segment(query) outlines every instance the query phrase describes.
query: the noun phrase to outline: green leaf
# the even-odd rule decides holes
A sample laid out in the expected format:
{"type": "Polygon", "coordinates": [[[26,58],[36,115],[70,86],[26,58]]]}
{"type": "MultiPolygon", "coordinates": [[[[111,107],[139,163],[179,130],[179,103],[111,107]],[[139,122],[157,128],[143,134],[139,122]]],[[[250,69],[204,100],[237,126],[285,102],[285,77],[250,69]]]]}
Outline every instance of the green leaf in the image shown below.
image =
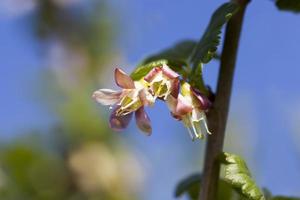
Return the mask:
{"type": "Polygon", "coordinates": [[[225,180],[233,186],[236,190],[242,194],[249,200],[265,200],[265,198],[262,192],[255,182],[252,178],[250,173],[244,160],[240,157],[239,156],[227,153],[223,153],[221,157],[221,161],[225,166],[225,180]]]}
{"type": "Polygon", "coordinates": [[[221,30],[223,26],[232,16],[238,9],[238,5],[234,3],[225,3],[218,8],[213,14],[211,18],[210,22],[204,33],[202,37],[195,47],[189,61],[191,66],[193,67],[190,77],[190,82],[192,86],[197,88],[205,94],[207,95],[208,91],[205,85],[202,74],[203,63],[208,63],[212,58],[216,57],[217,48],[220,42],[220,38],[221,30]]]}
{"type": "Polygon", "coordinates": [[[150,56],[145,59],[142,63],[141,65],[144,65],[154,61],[161,60],[168,60],[169,64],[171,63],[174,65],[186,65],[188,60],[188,59],[197,43],[196,41],[190,40],[184,40],[177,43],[173,46],[169,48],[165,49],[158,53],[150,56]]]}
{"type": "Polygon", "coordinates": [[[178,43],[173,46],[162,51],[156,54],[150,56],[143,61],[134,71],[130,76],[135,80],[139,80],[144,76],[154,67],[158,66],[162,63],[165,63],[184,78],[188,78],[193,86],[201,90],[204,94],[208,94],[208,91],[204,83],[202,76],[202,63],[206,63],[210,61],[214,56],[216,50],[219,43],[221,30],[222,26],[227,22],[237,9],[239,7],[233,3],[226,3],[217,9],[213,15],[209,24],[204,34],[199,43],[192,40],[185,40],[178,43]],[[189,67],[190,63],[197,67],[193,69],[192,74],[189,67]]]}
{"type": "Polygon", "coordinates": [[[166,60],[156,60],[158,61],[151,62],[143,65],[139,65],[131,74],[132,75],[130,75],[133,80],[138,80],[142,78],[143,76],[147,75],[148,72],[151,71],[152,68],[163,65],[164,64],[168,64],[168,61],[166,60]]]}
{"type": "Polygon", "coordinates": [[[198,89],[206,95],[210,94],[209,93],[209,92],[206,86],[205,87],[205,83],[203,79],[203,67],[202,63],[199,63],[198,67],[194,69],[194,70],[191,75],[189,81],[190,79],[190,83],[193,87],[198,89]]]}
{"type": "Polygon", "coordinates": [[[201,180],[201,176],[202,177],[200,173],[196,173],[198,174],[194,174],[186,178],[179,182],[179,183],[176,188],[175,193],[175,197],[178,197],[184,194],[184,193],[188,193],[190,199],[197,199],[199,192],[201,180]]]}
{"type": "Polygon", "coordinates": [[[177,43],[173,46],[169,48],[165,49],[158,53],[150,56],[143,60],[134,71],[131,75],[131,76],[134,80],[138,80],[147,74],[152,68],[160,65],[164,63],[169,65],[168,66],[172,69],[184,77],[186,76],[188,69],[187,70],[188,64],[188,59],[194,48],[196,44],[196,41],[188,40],[184,40],[182,41],[177,43]]]}
{"type": "MultiPolygon", "coordinates": [[[[253,183],[250,184],[248,181],[249,186],[241,186],[245,188],[241,190],[241,187],[236,185],[237,184],[232,184],[233,179],[231,178],[227,179],[225,175],[225,180],[220,178],[219,182],[219,186],[217,200],[264,200],[262,199],[271,200],[300,200],[300,198],[292,197],[277,196],[273,197],[270,191],[263,187],[264,196],[259,188],[253,183]],[[247,188],[251,188],[251,190],[247,190],[247,188]],[[242,191],[246,189],[246,193],[242,191]]],[[[200,173],[195,173],[180,181],[177,186],[175,192],[175,197],[179,197],[185,194],[187,194],[190,200],[197,200],[198,198],[202,176],[200,173]]],[[[245,162],[239,157],[235,155],[224,153],[222,158],[222,162],[224,163],[226,168],[230,168],[230,177],[235,176],[234,180],[235,179],[240,180],[241,178],[246,180],[250,177],[250,173],[247,167],[245,162]],[[238,178],[241,174],[243,175],[238,178]]],[[[252,180],[250,182],[254,180],[250,179],[252,180]]]]}
{"type": "Polygon", "coordinates": [[[220,38],[221,30],[223,26],[232,16],[238,9],[238,5],[234,3],[226,3],[222,5],[213,13],[210,22],[198,44],[197,45],[194,50],[191,59],[191,61],[195,67],[199,65],[201,63],[207,63],[213,58],[218,46],[220,42],[220,38]]]}
{"type": "MultiPolygon", "coordinates": [[[[184,194],[188,194],[188,195],[191,200],[195,200],[198,199],[199,192],[200,188],[200,185],[202,177],[200,173],[195,173],[180,181],[176,188],[175,195],[175,197],[179,197],[183,195],[184,194]]],[[[231,187],[228,183],[221,179],[219,182],[218,200],[230,200],[232,195],[232,191],[231,187]]]]}
{"type": "Polygon", "coordinates": [[[276,5],[279,10],[287,11],[291,11],[297,13],[299,13],[300,11],[300,0],[276,0],[276,5]]]}

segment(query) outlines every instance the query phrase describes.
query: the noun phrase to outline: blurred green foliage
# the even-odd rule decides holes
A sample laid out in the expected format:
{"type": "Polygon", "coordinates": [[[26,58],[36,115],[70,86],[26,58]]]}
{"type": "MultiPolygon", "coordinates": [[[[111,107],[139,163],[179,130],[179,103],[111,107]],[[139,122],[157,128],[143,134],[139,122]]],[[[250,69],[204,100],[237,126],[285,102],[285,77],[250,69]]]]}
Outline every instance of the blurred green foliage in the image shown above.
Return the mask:
{"type": "Polygon", "coordinates": [[[142,177],[139,169],[139,163],[128,149],[121,145],[120,142],[107,126],[107,116],[101,117],[95,104],[91,99],[92,91],[98,88],[99,73],[104,69],[104,65],[115,59],[114,50],[114,42],[116,38],[115,19],[107,1],[103,0],[76,1],[56,0],[41,0],[36,2],[36,10],[29,17],[32,26],[28,26],[29,30],[36,36],[37,41],[46,45],[41,45],[46,53],[44,58],[50,63],[43,76],[37,80],[38,92],[45,106],[54,113],[57,119],[53,127],[46,131],[40,131],[34,134],[22,134],[21,138],[16,138],[7,143],[3,142],[0,147],[0,199],[11,200],[41,200],[90,199],[127,200],[138,199],[138,186],[142,177]],[[56,49],[50,49],[53,44],[59,47],[60,51],[54,53],[60,57],[51,56],[56,49]],[[126,168],[129,159],[130,169],[136,169],[136,171],[131,171],[126,168]]]}

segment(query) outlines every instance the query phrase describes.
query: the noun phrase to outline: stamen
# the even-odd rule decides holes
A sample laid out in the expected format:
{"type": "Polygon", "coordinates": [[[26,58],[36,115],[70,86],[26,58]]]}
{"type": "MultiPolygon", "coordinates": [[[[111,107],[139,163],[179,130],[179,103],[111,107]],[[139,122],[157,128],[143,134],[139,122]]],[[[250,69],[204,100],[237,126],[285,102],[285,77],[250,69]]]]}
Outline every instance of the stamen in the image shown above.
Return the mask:
{"type": "Polygon", "coordinates": [[[186,115],[185,117],[184,115],[183,121],[185,125],[192,140],[193,141],[195,141],[197,139],[201,139],[203,138],[203,134],[202,133],[198,133],[198,132],[190,116],[191,115],[186,115]]]}
{"type": "Polygon", "coordinates": [[[197,125],[199,124],[193,122],[191,117],[188,119],[190,119],[190,123],[193,129],[194,136],[193,141],[196,139],[199,139],[197,138],[202,139],[203,137],[203,135],[201,129],[197,129],[196,126],[197,125]],[[200,134],[199,132],[200,130],[200,134]]]}
{"type": "Polygon", "coordinates": [[[209,130],[207,123],[207,119],[205,113],[203,112],[202,111],[201,116],[199,122],[201,123],[203,127],[201,129],[205,130],[206,133],[211,135],[212,134],[209,130]]]}
{"type": "Polygon", "coordinates": [[[211,135],[212,134],[209,130],[208,128],[206,119],[203,119],[199,122],[203,122],[201,124],[203,125],[203,129],[205,129],[206,133],[211,135]]]}

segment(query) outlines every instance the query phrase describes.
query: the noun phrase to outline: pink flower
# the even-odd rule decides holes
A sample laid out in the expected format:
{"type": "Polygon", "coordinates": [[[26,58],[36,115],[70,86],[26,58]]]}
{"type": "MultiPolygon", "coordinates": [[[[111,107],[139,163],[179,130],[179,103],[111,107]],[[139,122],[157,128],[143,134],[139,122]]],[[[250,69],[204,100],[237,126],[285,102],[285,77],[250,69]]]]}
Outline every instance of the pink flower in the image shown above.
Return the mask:
{"type": "Polygon", "coordinates": [[[108,89],[102,89],[98,90],[93,93],[93,97],[95,100],[103,105],[109,105],[113,110],[110,117],[110,127],[117,131],[121,131],[127,127],[131,119],[134,111],[136,118],[137,126],[144,132],[148,135],[150,135],[152,131],[150,120],[144,109],[144,106],[152,105],[154,103],[154,99],[152,95],[148,92],[147,87],[147,83],[143,80],[138,81],[134,81],[124,72],[120,69],[117,68],[115,71],[115,80],[117,85],[123,89],[120,91],[116,91],[108,89]]]}
{"type": "Polygon", "coordinates": [[[190,135],[193,140],[200,138],[207,134],[211,134],[209,130],[208,131],[207,121],[206,117],[205,112],[211,105],[209,100],[197,90],[191,87],[188,83],[184,82],[181,86],[180,93],[176,99],[171,95],[169,95],[166,101],[173,117],[177,119],[182,121],[187,128],[190,135]]]}
{"type": "Polygon", "coordinates": [[[179,75],[171,69],[166,65],[165,64],[161,66],[153,68],[144,78],[145,81],[148,82],[150,91],[154,97],[156,100],[156,98],[160,98],[164,100],[168,99],[167,98],[170,94],[174,96],[175,97],[177,97],[179,90],[179,75]]]}

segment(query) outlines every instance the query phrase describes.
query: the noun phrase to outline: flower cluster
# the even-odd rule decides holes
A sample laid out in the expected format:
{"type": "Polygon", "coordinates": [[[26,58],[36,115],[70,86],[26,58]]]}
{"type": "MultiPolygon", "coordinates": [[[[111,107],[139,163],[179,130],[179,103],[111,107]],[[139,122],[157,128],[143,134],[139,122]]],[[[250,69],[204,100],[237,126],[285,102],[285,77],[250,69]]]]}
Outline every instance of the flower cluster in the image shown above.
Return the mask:
{"type": "Polygon", "coordinates": [[[188,83],[180,79],[180,76],[165,64],[161,66],[155,67],[142,78],[136,82],[134,80],[119,68],[115,69],[115,81],[118,86],[122,88],[121,92],[108,89],[101,89],[94,92],[93,97],[95,100],[103,105],[108,105],[112,110],[109,122],[111,128],[117,131],[121,131],[127,127],[134,113],[137,126],[149,136],[152,132],[150,119],[145,111],[144,107],[153,105],[157,99],[165,101],[169,108],[173,117],[178,120],[181,120],[187,128],[192,139],[203,138],[203,134],[210,134],[207,125],[205,113],[211,105],[209,100],[199,91],[194,88],[188,83]]]}

